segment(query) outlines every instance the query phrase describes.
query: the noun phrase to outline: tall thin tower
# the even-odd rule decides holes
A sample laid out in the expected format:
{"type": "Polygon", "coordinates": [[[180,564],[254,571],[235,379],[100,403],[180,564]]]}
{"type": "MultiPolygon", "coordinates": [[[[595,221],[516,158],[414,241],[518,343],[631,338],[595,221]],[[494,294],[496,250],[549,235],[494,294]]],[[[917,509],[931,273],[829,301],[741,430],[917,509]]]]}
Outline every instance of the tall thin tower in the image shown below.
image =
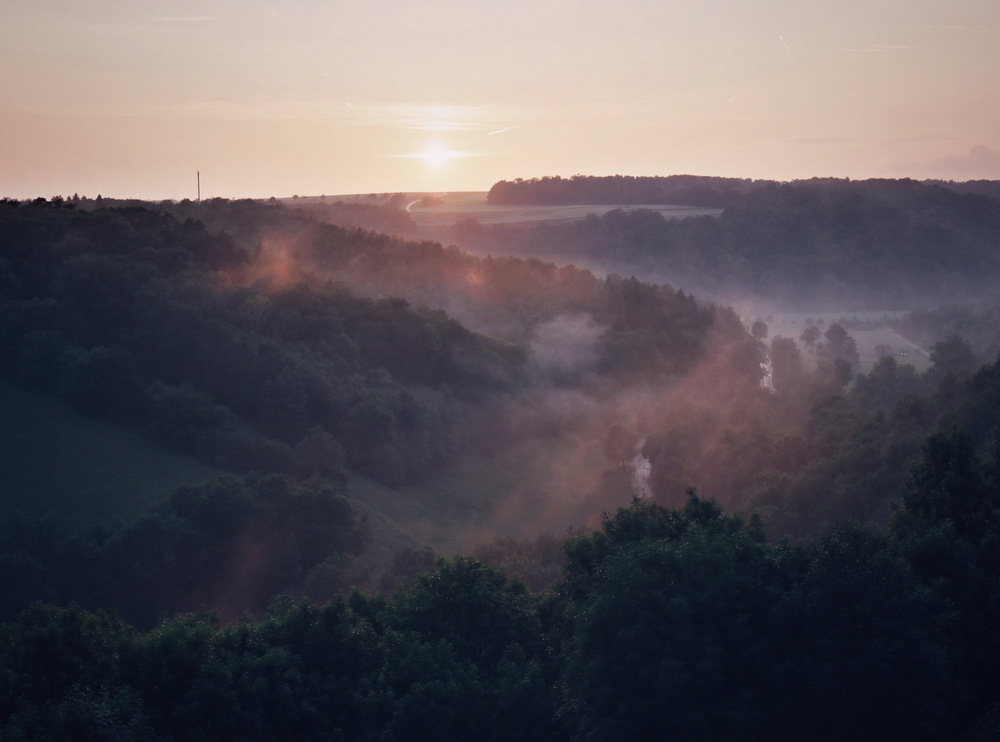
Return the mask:
{"type": "Polygon", "coordinates": [[[197,171],[197,200],[200,204],[201,197],[200,199],[200,171],[197,171]]]}

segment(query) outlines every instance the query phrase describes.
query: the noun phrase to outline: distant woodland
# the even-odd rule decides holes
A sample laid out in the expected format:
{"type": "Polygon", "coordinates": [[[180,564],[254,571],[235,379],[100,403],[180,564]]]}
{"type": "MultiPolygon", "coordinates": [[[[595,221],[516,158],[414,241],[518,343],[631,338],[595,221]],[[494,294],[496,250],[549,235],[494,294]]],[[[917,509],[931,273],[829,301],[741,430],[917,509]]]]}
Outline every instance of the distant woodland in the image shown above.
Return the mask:
{"type": "Polygon", "coordinates": [[[440,242],[409,240],[403,204],[298,208],[273,201],[128,203],[80,198],[0,202],[0,379],[18,389],[56,397],[83,415],[128,426],[158,443],[229,471],[225,477],[178,489],[140,519],[82,530],[56,512],[7,509],[0,520],[0,735],[7,739],[647,739],[671,732],[688,739],[994,739],[1000,717],[1000,373],[994,305],[930,308],[934,301],[988,293],[1000,274],[1000,204],[983,183],[965,193],[945,183],[819,181],[784,184],[679,177],[547,179],[496,184],[489,199],[496,203],[686,203],[724,207],[722,217],[669,221],[640,209],[539,229],[457,224],[455,233],[486,248],[479,255],[440,242]],[[417,485],[473,453],[487,455],[526,440],[598,441],[609,482],[634,489],[635,500],[603,515],[600,526],[523,540],[499,533],[466,556],[409,547],[375,568],[371,524],[351,495],[352,478],[363,474],[391,487],[417,485]],[[921,374],[889,352],[865,372],[850,326],[807,324],[798,338],[772,336],[765,320],[746,324],[727,305],[698,298],[687,283],[659,283],[547,261],[544,255],[608,255],[623,263],[700,279],[697,285],[739,288],[870,301],[891,287],[900,301],[928,300],[893,326],[930,350],[930,369],[921,374]]]}
{"type": "Polygon", "coordinates": [[[492,204],[681,204],[725,207],[720,217],[668,220],[656,212],[628,209],[574,223],[525,229],[467,223],[454,228],[455,239],[463,244],[495,252],[557,256],[564,260],[592,261],[619,266],[618,270],[661,276],[675,285],[732,301],[756,297],[791,311],[804,305],[810,311],[841,308],[845,302],[856,309],[910,309],[997,295],[995,277],[1000,266],[997,236],[1000,231],[1000,194],[983,184],[951,184],[888,180],[857,181],[822,179],[786,183],[686,176],[665,178],[546,178],[496,183],[488,195],[492,204]]]}

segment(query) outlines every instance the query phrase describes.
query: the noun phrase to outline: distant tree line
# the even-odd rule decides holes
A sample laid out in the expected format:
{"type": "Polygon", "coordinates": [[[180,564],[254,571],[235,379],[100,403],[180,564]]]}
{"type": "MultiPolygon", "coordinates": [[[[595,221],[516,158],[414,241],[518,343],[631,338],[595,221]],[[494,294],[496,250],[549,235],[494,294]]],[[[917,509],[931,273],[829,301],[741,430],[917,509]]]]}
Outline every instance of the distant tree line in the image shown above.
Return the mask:
{"type": "Polygon", "coordinates": [[[977,350],[979,357],[990,359],[1000,354],[1000,299],[994,297],[977,302],[950,303],[933,309],[917,309],[892,322],[892,326],[899,333],[922,347],[929,347],[943,338],[954,336],[961,337],[977,350]]]}
{"type": "Polygon", "coordinates": [[[994,198],[1000,198],[1000,180],[981,180],[961,181],[929,180],[924,182],[930,184],[937,185],[954,191],[960,193],[970,193],[982,195],[994,198]]]}
{"type": "Polygon", "coordinates": [[[569,178],[557,176],[496,182],[486,196],[491,205],[614,204],[671,204],[714,207],[723,207],[754,188],[755,182],[749,179],[680,175],[653,177],[641,177],[617,175],[601,177],[577,175],[569,178]]]}
{"type": "MultiPolygon", "coordinates": [[[[518,228],[461,223],[453,229],[454,240],[477,249],[580,261],[591,260],[644,274],[664,276],[673,284],[701,293],[766,297],[772,304],[807,305],[819,312],[825,305],[880,309],[907,309],[992,294],[1000,262],[995,246],[1000,238],[1000,199],[976,193],[960,193],[945,186],[906,180],[858,181],[815,179],[784,184],[756,180],[724,200],[705,201],[698,205],[724,205],[722,216],[669,220],[653,211],[617,211],[568,224],[518,228]]],[[[581,178],[497,183],[500,203],[661,203],[640,198],[616,200],[591,199],[591,188],[632,182],[625,178],[581,178]],[[547,195],[548,185],[557,191],[547,195]]]]}

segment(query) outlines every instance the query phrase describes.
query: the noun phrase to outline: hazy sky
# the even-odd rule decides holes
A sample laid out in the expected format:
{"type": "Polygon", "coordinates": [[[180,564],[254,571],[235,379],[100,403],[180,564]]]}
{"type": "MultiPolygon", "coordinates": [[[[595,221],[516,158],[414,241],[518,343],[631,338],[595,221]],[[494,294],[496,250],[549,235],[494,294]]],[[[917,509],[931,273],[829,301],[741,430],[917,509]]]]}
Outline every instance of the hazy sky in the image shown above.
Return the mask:
{"type": "Polygon", "coordinates": [[[256,197],[410,190],[485,190],[497,180],[548,175],[666,175],[678,173],[784,179],[816,176],[1000,179],[1000,0],[512,0],[26,0],[0,2],[0,196],[98,195],[160,199],[194,197],[199,169],[203,196],[256,197]]]}

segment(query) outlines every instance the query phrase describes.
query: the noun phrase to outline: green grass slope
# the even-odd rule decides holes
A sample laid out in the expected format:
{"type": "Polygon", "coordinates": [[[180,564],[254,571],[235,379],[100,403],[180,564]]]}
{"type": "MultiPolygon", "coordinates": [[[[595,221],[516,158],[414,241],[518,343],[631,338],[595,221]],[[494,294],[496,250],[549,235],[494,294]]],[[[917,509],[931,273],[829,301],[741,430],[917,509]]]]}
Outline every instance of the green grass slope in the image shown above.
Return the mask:
{"type": "Polygon", "coordinates": [[[601,513],[629,503],[633,494],[626,480],[606,461],[600,440],[529,438],[492,452],[467,451],[441,470],[412,485],[391,489],[363,476],[351,475],[349,496],[367,513],[373,536],[373,563],[387,565],[395,551],[408,547],[430,546],[441,554],[466,553],[498,536],[532,538],[545,531],[561,537],[569,528],[598,527],[601,513]]]}
{"type": "MultiPolygon", "coordinates": [[[[451,465],[413,485],[390,489],[367,477],[352,474],[348,494],[368,515],[374,538],[372,560],[377,565],[387,564],[397,550],[410,546],[431,546],[443,555],[466,551],[499,535],[533,537],[544,530],[561,535],[567,528],[596,525],[596,513],[627,503],[632,495],[626,483],[611,472],[597,441],[542,439],[529,439],[490,454],[467,452],[451,465]]],[[[11,506],[28,513],[50,512],[74,529],[133,520],[159,504],[176,488],[232,473],[158,446],[132,427],[102,422],[78,414],[57,399],[0,382],[0,508],[11,506]]]]}
{"type": "Polygon", "coordinates": [[[161,502],[174,488],[204,481],[226,473],[187,456],[172,452],[147,439],[135,428],[95,420],[78,414],[53,397],[21,390],[0,381],[0,507],[13,506],[27,513],[50,511],[69,526],[83,528],[109,522],[132,520],[161,502]]]}

